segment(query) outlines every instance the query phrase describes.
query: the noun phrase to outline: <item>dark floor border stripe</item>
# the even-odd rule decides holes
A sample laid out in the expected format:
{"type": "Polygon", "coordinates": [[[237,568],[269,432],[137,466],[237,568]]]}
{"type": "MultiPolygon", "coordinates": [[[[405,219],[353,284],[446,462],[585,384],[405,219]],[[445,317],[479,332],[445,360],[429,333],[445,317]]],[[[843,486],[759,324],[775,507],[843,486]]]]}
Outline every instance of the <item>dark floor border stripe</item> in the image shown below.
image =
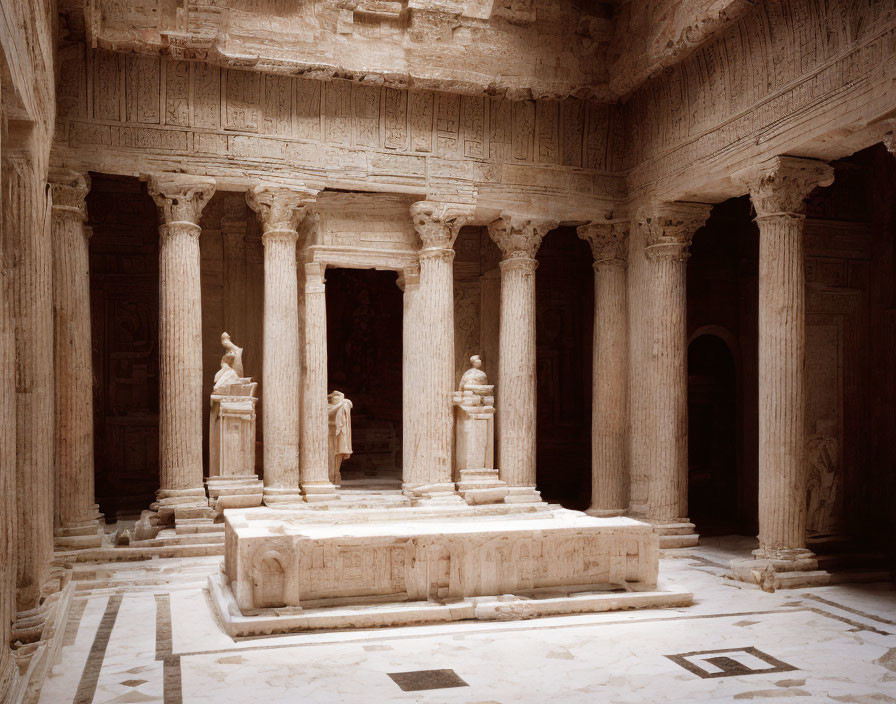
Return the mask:
{"type": "Polygon", "coordinates": [[[62,642],[63,648],[74,644],[76,639],[87,603],[87,599],[78,599],[73,602],[65,629],[62,642]]]}
{"type": "Polygon", "coordinates": [[[155,594],[156,610],[156,661],[163,661],[163,698],[164,704],[183,704],[181,661],[179,655],[173,655],[172,622],[170,600],[170,593],[155,594]]]}
{"type": "Polygon", "coordinates": [[[802,595],[803,598],[809,598],[835,608],[872,620],[888,625],[896,625],[896,621],[891,620],[850,607],[824,598],[817,595],[807,593],[802,595]]]}
{"type": "Polygon", "coordinates": [[[117,617],[122,601],[122,595],[113,595],[109,599],[104,613],[93,641],[78,687],[73,704],[92,704],[106,651],[117,617]]]}

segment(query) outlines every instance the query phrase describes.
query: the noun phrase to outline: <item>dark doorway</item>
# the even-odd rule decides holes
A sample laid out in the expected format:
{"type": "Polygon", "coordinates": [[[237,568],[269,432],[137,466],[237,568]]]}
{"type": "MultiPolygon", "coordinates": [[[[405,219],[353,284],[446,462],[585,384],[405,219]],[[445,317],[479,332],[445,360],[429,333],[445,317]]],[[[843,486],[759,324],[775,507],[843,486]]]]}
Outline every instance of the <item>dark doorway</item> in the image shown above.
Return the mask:
{"type": "Polygon", "coordinates": [[[326,275],[328,354],[328,391],[339,390],[352,402],[352,432],[353,454],[341,467],[343,486],[362,480],[368,488],[375,485],[398,488],[401,482],[402,410],[402,324],[403,296],[396,284],[396,273],[387,271],[344,269],[329,269],[326,275]]]}
{"type": "Polygon", "coordinates": [[[134,514],[149,506],[159,485],[158,462],[159,361],[158,354],[159,285],[157,211],[142,182],[138,180],[92,174],[92,187],[87,197],[88,223],[93,229],[89,250],[94,387],[95,469],[97,502],[107,521],[134,514]]]}
{"type": "Polygon", "coordinates": [[[590,502],[591,458],[590,430],[592,381],[593,280],[592,255],[588,244],[578,237],[574,228],[562,227],[546,235],[537,256],[539,266],[536,272],[537,445],[537,486],[545,500],[557,502],[570,509],[586,509],[590,502]]]}
{"type": "Polygon", "coordinates": [[[689,477],[689,515],[702,535],[715,535],[741,532],[738,505],[739,477],[737,402],[737,374],[735,360],[729,347],[721,337],[705,333],[694,339],[688,347],[689,477]]]}

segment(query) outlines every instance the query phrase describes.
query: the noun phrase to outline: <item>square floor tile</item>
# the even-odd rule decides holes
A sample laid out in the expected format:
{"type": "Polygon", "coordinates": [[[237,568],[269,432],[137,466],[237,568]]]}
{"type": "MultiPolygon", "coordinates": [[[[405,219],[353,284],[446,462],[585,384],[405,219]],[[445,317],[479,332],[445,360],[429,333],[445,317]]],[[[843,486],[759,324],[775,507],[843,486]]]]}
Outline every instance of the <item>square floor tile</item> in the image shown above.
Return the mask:
{"type": "Polygon", "coordinates": [[[388,673],[389,677],[404,691],[416,691],[447,688],[470,686],[451,669],[441,669],[439,670],[426,670],[395,673],[388,673]]]}
{"type": "Polygon", "coordinates": [[[665,656],[703,679],[755,674],[779,673],[796,670],[797,668],[775,658],[753,647],[700,651],[665,656]]]}

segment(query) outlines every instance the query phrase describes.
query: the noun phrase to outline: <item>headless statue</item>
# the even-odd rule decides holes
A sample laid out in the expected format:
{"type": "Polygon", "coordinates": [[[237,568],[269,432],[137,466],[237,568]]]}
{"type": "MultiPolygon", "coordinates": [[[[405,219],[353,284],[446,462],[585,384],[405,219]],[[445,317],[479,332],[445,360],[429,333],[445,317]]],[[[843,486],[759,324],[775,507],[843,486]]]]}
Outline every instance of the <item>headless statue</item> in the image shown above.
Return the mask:
{"type": "Polygon", "coordinates": [[[228,333],[224,332],[221,336],[222,345],[226,351],[221,361],[221,367],[214,377],[214,384],[213,388],[215,392],[221,391],[234,384],[242,383],[243,379],[243,368],[242,359],[243,349],[233,344],[228,333]]]}
{"type": "Polygon", "coordinates": [[[327,396],[328,404],[328,415],[329,431],[328,435],[329,455],[329,481],[337,486],[341,484],[341,475],[340,470],[342,462],[352,455],[351,422],[351,410],[353,405],[341,391],[334,391],[327,396]]]}

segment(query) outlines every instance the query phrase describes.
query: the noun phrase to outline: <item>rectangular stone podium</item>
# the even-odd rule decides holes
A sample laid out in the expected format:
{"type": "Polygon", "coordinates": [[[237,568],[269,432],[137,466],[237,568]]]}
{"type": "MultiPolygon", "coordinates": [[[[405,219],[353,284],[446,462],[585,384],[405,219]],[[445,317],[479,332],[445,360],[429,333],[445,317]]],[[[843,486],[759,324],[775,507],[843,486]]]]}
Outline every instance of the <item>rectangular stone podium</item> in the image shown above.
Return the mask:
{"type": "Polygon", "coordinates": [[[552,613],[570,613],[645,606],[690,604],[688,592],[657,590],[658,538],[651,526],[628,518],[594,518],[575,511],[555,509],[515,516],[461,517],[342,524],[306,523],[307,519],[266,518],[263,511],[225,511],[226,547],[223,573],[211,579],[211,591],[222,620],[231,636],[322,628],[379,626],[470,618],[525,618],[552,613]]]}

